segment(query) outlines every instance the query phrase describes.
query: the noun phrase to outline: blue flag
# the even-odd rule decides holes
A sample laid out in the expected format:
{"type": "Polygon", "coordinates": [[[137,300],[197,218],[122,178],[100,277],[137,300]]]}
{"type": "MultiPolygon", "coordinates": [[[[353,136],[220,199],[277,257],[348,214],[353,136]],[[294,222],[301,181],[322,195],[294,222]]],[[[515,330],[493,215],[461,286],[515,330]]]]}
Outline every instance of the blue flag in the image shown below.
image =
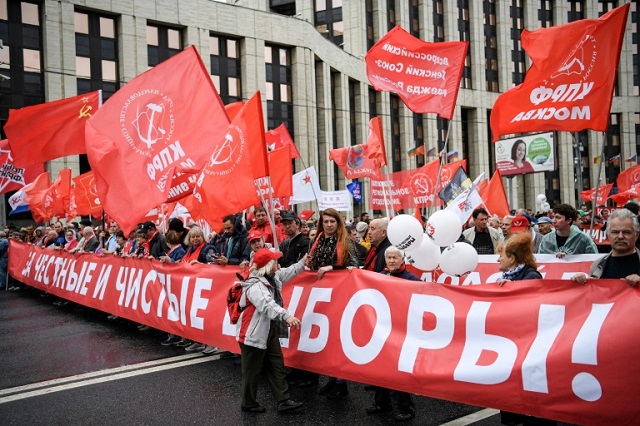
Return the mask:
{"type": "Polygon", "coordinates": [[[362,183],[358,181],[354,181],[349,184],[346,187],[352,195],[354,199],[357,204],[361,204],[362,200],[362,183]]]}

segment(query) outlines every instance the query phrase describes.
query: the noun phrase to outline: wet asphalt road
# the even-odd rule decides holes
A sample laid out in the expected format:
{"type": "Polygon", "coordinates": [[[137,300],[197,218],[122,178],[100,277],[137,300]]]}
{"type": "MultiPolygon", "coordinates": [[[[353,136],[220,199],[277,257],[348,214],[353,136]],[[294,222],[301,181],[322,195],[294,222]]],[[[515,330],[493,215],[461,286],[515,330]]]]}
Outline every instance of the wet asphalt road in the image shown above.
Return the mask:
{"type": "MultiPolygon", "coordinates": [[[[28,288],[18,292],[0,292],[0,425],[214,425],[325,424],[379,425],[396,423],[391,415],[368,416],[363,410],[372,404],[373,394],[365,391],[362,384],[350,383],[350,395],[343,400],[331,401],[316,395],[317,389],[292,389],[292,398],[305,401],[305,407],[297,414],[279,415],[275,412],[266,380],[262,382],[258,399],[268,409],[266,414],[249,414],[240,412],[240,367],[234,363],[235,359],[214,355],[188,354],[181,348],[160,346],[164,333],[140,333],[132,322],[120,321],[107,321],[107,314],[75,306],[55,307],[53,297],[42,297],[38,291],[28,288]]],[[[403,424],[440,425],[474,413],[483,414],[482,408],[423,397],[414,397],[417,414],[415,419],[403,424]]],[[[492,415],[473,424],[484,426],[499,425],[499,415],[492,415]]],[[[472,424],[468,419],[457,424],[472,424]]]]}

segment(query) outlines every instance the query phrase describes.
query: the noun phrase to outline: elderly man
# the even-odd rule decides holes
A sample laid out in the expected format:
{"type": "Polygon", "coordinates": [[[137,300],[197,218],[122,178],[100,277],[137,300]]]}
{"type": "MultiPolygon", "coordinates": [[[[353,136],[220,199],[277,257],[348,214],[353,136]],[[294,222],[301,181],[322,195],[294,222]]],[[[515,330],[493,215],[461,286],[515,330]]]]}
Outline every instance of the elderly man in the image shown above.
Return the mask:
{"type": "Polygon", "coordinates": [[[553,208],[553,217],[552,222],[555,229],[551,232],[543,237],[537,253],[542,254],[555,254],[557,258],[563,258],[567,255],[578,254],[594,254],[598,253],[597,248],[590,236],[580,231],[574,223],[578,216],[577,210],[569,204],[559,204],[553,208]]]}
{"type": "Polygon", "coordinates": [[[479,254],[495,254],[498,244],[502,241],[502,237],[497,230],[488,226],[488,213],[486,209],[482,208],[478,208],[473,211],[472,216],[474,223],[473,227],[466,230],[463,233],[464,238],[470,242],[479,254]]]}
{"type": "Polygon", "coordinates": [[[385,218],[381,218],[372,220],[369,225],[369,235],[371,244],[371,248],[365,260],[363,268],[364,269],[376,272],[382,272],[384,269],[386,264],[385,257],[385,251],[391,244],[387,237],[388,220],[385,218]]]}
{"type": "Polygon", "coordinates": [[[552,224],[552,220],[546,216],[543,216],[538,219],[537,224],[538,232],[543,236],[551,232],[553,228],[552,224]]]}
{"type": "Polygon", "coordinates": [[[636,288],[640,282],[640,251],[635,246],[640,230],[640,226],[638,222],[637,216],[627,209],[620,209],[614,211],[609,218],[609,223],[607,231],[608,238],[611,244],[611,252],[602,258],[594,262],[590,269],[589,276],[584,273],[579,273],[573,276],[572,280],[584,285],[589,278],[601,278],[622,279],[631,287],[636,288]]]}
{"type": "Polygon", "coordinates": [[[513,215],[507,215],[503,217],[502,222],[501,228],[503,233],[503,236],[506,241],[511,234],[511,225],[513,220],[515,216],[513,215]]]}

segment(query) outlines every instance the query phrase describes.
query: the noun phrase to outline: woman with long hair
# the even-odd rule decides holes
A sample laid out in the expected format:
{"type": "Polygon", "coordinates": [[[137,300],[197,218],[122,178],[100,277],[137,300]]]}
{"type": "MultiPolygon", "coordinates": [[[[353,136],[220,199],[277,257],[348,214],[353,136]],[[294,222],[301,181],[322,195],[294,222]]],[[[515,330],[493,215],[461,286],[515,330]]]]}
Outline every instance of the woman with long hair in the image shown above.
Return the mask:
{"type": "Polygon", "coordinates": [[[520,139],[515,142],[512,147],[511,152],[511,158],[513,162],[519,173],[530,173],[534,171],[532,166],[526,159],[527,146],[524,140],[520,139]]]}
{"type": "MultiPolygon", "coordinates": [[[[316,236],[312,242],[306,266],[318,273],[318,279],[322,278],[325,273],[333,270],[357,267],[358,263],[354,242],[350,237],[342,217],[335,209],[329,208],[321,213],[316,236]]],[[[319,390],[319,395],[325,395],[330,399],[339,399],[349,394],[346,380],[330,377],[328,382],[319,390]]],[[[313,373],[306,373],[305,381],[317,382],[317,375],[313,373]]]]}

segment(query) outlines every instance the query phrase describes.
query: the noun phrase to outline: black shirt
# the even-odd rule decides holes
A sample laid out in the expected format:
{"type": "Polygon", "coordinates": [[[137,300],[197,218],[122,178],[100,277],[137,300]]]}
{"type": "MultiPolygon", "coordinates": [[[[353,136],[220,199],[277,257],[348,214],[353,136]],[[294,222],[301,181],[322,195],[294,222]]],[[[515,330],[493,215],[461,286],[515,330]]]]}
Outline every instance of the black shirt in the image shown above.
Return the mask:
{"type": "Polygon", "coordinates": [[[561,236],[556,233],[556,239],[558,248],[559,248],[561,252],[564,245],[565,245],[567,241],[569,236],[561,236]]]}
{"type": "Polygon", "coordinates": [[[630,275],[640,273],[640,260],[635,252],[628,255],[615,257],[611,255],[605,263],[601,278],[610,278],[617,279],[624,278],[630,275]]]}
{"type": "Polygon", "coordinates": [[[486,231],[480,232],[476,229],[474,240],[472,245],[476,250],[479,254],[494,254],[494,249],[490,234],[488,230],[486,231]]]}

